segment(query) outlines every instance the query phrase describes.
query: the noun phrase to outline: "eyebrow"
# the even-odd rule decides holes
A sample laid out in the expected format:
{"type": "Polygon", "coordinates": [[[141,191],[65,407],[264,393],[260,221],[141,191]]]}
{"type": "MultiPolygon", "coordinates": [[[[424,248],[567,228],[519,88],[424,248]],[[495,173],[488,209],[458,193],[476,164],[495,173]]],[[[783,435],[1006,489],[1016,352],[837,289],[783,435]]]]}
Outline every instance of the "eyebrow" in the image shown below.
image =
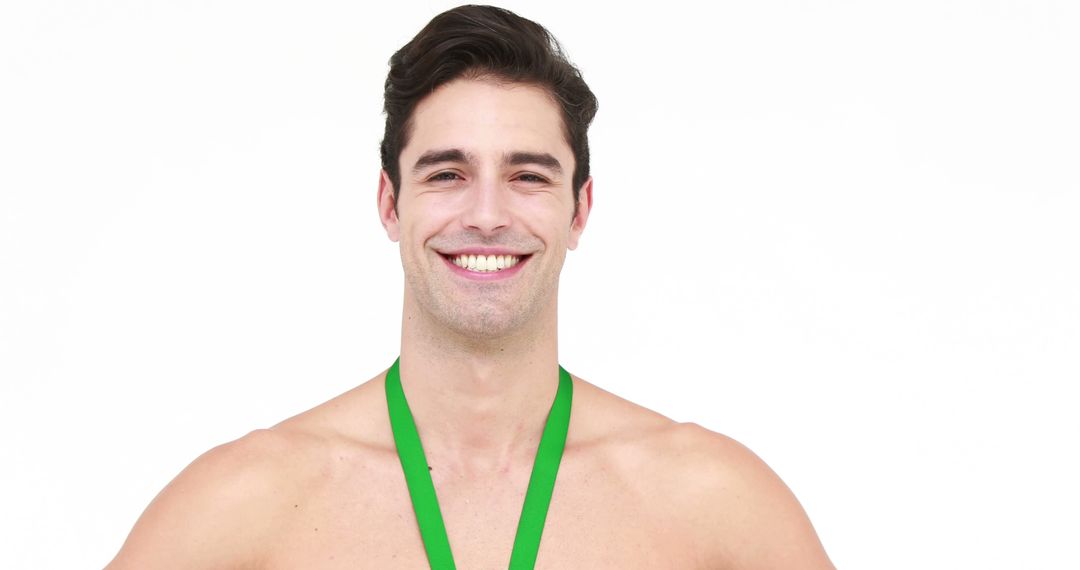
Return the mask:
{"type": "MultiPolygon", "coordinates": [[[[417,174],[424,168],[447,162],[458,162],[472,164],[476,163],[476,156],[457,148],[450,149],[434,150],[428,151],[419,157],[412,169],[413,174],[417,174]]],[[[563,171],[560,161],[548,152],[534,152],[516,151],[503,154],[503,164],[512,166],[528,164],[536,164],[547,168],[561,175],[563,171]]]]}
{"type": "Polygon", "coordinates": [[[455,149],[433,150],[428,151],[421,155],[414,165],[412,169],[413,174],[417,174],[422,170],[427,167],[447,162],[457,162],[470,163],[475,162],[475,158],[472,154],[466,153],[460,149],[454,148],[455,149]]]}

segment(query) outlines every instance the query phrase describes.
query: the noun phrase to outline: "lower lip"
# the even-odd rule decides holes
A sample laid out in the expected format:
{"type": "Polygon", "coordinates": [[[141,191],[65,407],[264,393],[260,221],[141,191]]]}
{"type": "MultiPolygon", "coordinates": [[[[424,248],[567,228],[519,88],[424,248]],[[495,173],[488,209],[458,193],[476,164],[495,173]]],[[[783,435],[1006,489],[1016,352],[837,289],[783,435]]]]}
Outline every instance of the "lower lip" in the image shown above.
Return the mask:
{"type": "Polygon", "coordinates": [[[473,271],[460,267],[454,263],[447,257],[440,254],[442,258],[449,267],[451,271],[465,278],[476,281],[492,281],[505,279],[511,277],[517,273],[525,263],[531,259],[531,255],[523,258],[515,265],[509,268],[497,271],[485,272],[479,272],[473,271]]]}

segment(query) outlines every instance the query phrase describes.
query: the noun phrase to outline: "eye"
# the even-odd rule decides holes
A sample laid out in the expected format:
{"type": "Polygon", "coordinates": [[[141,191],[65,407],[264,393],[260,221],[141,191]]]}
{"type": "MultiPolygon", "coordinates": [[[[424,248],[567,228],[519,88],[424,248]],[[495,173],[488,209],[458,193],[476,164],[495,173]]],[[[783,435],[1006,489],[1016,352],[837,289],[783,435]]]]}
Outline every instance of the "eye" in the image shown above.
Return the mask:
{"type": "Polygon", "coordinates": [[[445,171],[436,174],[429,179],[429,181],[449,181],[455,179],[450,177],[455,177],[459,176],[454,172],[450,171],[445,171]]]}
{"type": "Polygon", "coordinates": [[[527,182],[537,182],[541,183],[548,182],[546,179],[538,175],[533,174],[529,173],[526,173],[519,176],[519,179],[522,179],[527,182]]]}

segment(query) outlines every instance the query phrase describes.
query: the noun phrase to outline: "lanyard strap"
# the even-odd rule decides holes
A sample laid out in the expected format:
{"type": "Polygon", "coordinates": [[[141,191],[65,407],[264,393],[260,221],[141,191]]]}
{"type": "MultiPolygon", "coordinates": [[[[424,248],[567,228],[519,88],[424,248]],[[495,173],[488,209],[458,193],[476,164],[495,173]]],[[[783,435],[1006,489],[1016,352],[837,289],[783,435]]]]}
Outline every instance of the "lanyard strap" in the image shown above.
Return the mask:
{"type": "MultiPolygon", "coordinates": [[[[426,459],[417,430],[400,382],[399,369],[400,356],[387,371],[385,388],[391,427],[427,556],[432,570],[455,570],[452,553],[426,459]]],[[[516,533],[509,565],[509,570],[531,570],[534,566],[557,474],[563,453],[568,430],[573,388],[570,374],[559,365],[559,384],[556,396],[548,416],[538,448],[516,533]]]]}

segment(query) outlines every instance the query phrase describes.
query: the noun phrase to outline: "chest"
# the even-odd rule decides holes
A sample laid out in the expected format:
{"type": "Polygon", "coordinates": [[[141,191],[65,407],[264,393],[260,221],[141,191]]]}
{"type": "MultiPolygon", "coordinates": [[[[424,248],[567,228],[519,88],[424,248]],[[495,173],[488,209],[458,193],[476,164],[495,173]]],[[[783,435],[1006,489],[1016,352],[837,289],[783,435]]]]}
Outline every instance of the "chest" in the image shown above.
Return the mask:
{"type": "MultiPolygon", "coordinates": [[[[649,487],[607,467],[564,457],[549,507],[536,562],[536,569],[605,568],[634,569],[705,568],[703,561],[696,559],[700,546],[670,502],[647,493],[649,487]]],[[[390,462],[380,465],[367,464],[361,472],[330,474],[324,486],[306,491],[304,499],[282,515],[281,531],[268,549],[263,568],[359,569],[366,568],[425,569],[429,567],[400,465],[390,462]]],[[[433,472],[432,476],[457,569],[503,569],[507,567],[528,482],[529,472],[510,473],[481,482],[433,472]]]]}

